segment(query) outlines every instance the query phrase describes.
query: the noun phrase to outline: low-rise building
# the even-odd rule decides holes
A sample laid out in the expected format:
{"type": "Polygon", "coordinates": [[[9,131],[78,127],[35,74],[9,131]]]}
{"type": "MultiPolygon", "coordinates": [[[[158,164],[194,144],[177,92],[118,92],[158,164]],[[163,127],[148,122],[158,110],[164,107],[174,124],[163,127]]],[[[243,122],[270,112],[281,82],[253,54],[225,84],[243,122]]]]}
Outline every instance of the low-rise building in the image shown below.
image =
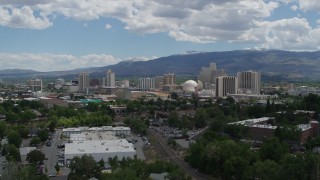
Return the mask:
{"type": "Polygon", "coordinates": [[[98,140],[80,141],[76,141],[72,143],[67,143],[65,146],[64,160],[66,164],[68,164],[70,160],[77,156],[80,157],[86,154],[91,156],[95,159],[93,160],[99,161],[102,159],[107,162],[110,158],[116,157],[117,155],[118,159],[126,158],[133,158],[136,154],[133,144],[129,143],[127,140],[123,139],[117,139],[115,140],[98,140]]]}

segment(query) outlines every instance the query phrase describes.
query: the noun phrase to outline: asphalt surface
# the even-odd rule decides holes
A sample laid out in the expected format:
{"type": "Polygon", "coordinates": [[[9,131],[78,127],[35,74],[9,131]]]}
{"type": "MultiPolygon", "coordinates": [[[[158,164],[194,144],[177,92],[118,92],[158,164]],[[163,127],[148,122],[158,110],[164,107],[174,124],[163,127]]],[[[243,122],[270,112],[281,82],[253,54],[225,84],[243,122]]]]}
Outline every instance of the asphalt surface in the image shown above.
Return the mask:
{"type": "MultiPolygon", "coordinates": [[[[57,145],[63,143],[63,140],[60,140],[60,138],[61,130],[57,130],[54,134],[53,139],[52,137],[52,142],[51,146],[48,146],[44,145],[41,150],[44,153],[47,160],[44,161],[45,166],[47,169],[47,170],[46,174],[50,175],[51,174],[56,174],[55,166],[58,161],[58,157],[57,155],[59,151],[63,151],[63,149],[61,149],[57,148],[57,145]]],[[[70,169],[65,166],[64,167],[60,167],[60,174],[61,176],[66,175],[68,175],[70,171],[70,169]]]]}
{"type": "Polygon", "coordinates": [[[136,150],[136,154],[138,159],[142,160],[146,160],[146,157],[145,157],[143,149],[144,143],[141,137],[138,136],[134,134],[132,134],[132,138],[138,141],[134,143],[134,146],[136,150]]]}
{"type": "Polygon", "coordinates": [[[193,168],[178,156],[177,157],[176,152],[171,149],[164,140],[157,132],[152,129],[151,129],[147,132],[151,135],[156,139],[163,150],[175,164],[176,164],[189,175],[194,179],[201,180],[211,179],[212,178],[208,176],[199,172],[193,168]]]}

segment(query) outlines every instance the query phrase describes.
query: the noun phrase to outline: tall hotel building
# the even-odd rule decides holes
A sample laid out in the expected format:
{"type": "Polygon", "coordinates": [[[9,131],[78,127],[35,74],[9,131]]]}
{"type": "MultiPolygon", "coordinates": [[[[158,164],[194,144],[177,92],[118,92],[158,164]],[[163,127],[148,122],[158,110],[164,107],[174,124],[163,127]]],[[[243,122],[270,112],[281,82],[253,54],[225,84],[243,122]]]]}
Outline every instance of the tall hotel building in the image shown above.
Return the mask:
{"type": "Polygon", "coordinates": [[[29,80],[30,91],[31,90],[33,92],[42,91],[42,80],[40,79],[31,79],[33,80],[29,80]]]}
{"type": "Polygon", "coordinates": [[[161,89],[163,84],[163,76],[156,76],[155,79],[155,88],[157,89],[161,89]]]}
{"type": "Polygon", "coordinates": [[[202,67],[200,73],[199,71],[198,80],[203,84],[203,88],[206,89],[214,89],[214,85],[217,77],[221,76],[225,76],[226,74],[225,70],[223,69],[217,69],[216,63],[210,63],[210,66],[208,67],[202,67]]]}
{"type": "Polygon", "coordinates": [[[237,73],[238,83],[239,93],[252,94],[260,94],[261,82],[261,73],[259,72],[249,71],[245,71],[243,72],[239,72],[237,73]]]}
{"type": "Polygon", "coordinates": [[[225,97],[229,94],[237,94],[237,77],[231,76],[221,76],[216,78],[215,89],[216,97],[225,97]]]}
{"type": "Polygon", "coordinates": [[[103,81],[102,85],[106,87],[114,87],[116,86],[115,77],[115,72],[113,72],[110,70],[109,69],[106,73],[106,75],[103,79],[103,81]]]}
{"type": "Polygon", "coordinates": [[[167,74],[164,74],[163,77],[163,85],[175,85],[176,83],[176,78],[175,74],[171,73],[167,74]]]}
{"type": "Polygon", "coordinates": [[[139,78],[139,84],[140,90],[146,90],[155,89],[155,78],[139,78]]]}
{"type": "Polygon", "coordinates": [[[90,86],[89,83],[89,74],[87,73],[81,73],[80,75],[79,73],[79,77],[78,86],[79,87],[78,90],[80,92],[86,92],[88,87],[90,86]]]}

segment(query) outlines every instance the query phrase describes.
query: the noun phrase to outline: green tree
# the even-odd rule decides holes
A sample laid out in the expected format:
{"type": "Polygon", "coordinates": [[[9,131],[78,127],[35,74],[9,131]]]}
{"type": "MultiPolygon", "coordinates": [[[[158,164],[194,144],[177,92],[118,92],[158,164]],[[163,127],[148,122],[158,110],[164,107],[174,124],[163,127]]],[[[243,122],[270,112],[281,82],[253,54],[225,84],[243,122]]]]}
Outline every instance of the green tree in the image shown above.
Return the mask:
{"type": "Polygon", "coordinates": [[[11,130],[8,134],[7,139],[8,137],[8,143],[11,144],[15,145],[18,149],[19,148],[22,142],[22,139],[20,135],[17,131],[11,130]]]}
{"type": "Polygon", "coordinates": [[[37,150],[34,150],[32,151],[27,154],[27,158],[26,158],[29,163],[36,163],[43,162],[45,158],[45,156],[41,151],[37,150]]]}
{"type": "Polygon", "coordinates": [[[205,109],[201,108],[200,108],[196,110],[195,121],[195,127],[197,128],[201,128],[205,126],[206,126],[208,118],[208,115],[205,109]]]}
{"type": "Polygon", "coordinates": [[[56,172],[59,173],[60,169],[60,167],[58,163],[56,163],[55,168],[56,172]]]}
{"type": "Polygon", "coordinates": [[[1,140],[5,135],[5,131],[7,130],[7,125],[4,121],[0,121],[0,136],[1,140]]]}
{"type": "Polygon", "coordinates": [[[30,142],[31,147],[32,146],[36,146],[41,143],[41,140],[37,137],[33,137],[30,142]]]}
{"type": "Polygon", "coordinates": [[[20,154],[19,150],[15,145],[11,144],[6,144],[3,149],[3,152],[2,152],[6,157],[7,160],[13,162],[18,162],[22,159],[20,159],[20,154]]]}
{"type": "Polygon", "coordinates": [[[92,156],[84,155],[80,157],[76,157],[72,159],[69,166],[71,171],[68,178],[72,179],[74,177],[82,177],[88,179],[92,177],[96,177],[100,176],[100,168],[98,164],[93,158],[92,156]]]}
{"type": "Polygon", "coordinates": [[[270,180],[279,179],[280,165],[279,164],[271,160],[266,160],[262,162],[260,161],[258,161],[253,164],[253,166],[248,169],[248,179],[253,179],[270,180]]]}
{"type": "Polygon", "coordinates": [[[285,151],[284,148],[280,142],[278,138],[274,137],[274,138],[267,139],[262,145],[259,151],[260,155],[260,157],[264,160],[268,160],[266,159],[272,160],[276,162],[279,162],[282,157],[283,156],[285,151]]]}
{"type": "Polygon", "coordinates": [[[42,142],[46,141],[48,139],[49,135],[49,133],[47,129],[42,129],[38,131],[37,134],[37,135],[42,142]]]}

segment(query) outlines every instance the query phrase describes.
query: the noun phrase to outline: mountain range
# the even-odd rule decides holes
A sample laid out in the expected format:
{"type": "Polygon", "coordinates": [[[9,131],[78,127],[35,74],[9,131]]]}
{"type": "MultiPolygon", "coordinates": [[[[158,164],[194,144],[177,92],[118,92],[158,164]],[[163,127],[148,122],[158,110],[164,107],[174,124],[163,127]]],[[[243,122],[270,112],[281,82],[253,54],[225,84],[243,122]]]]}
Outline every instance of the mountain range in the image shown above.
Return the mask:
{"type": "Polygon", "coordinates": [[[274,50],[236,50],[234,51],[212,52],[195,52],[162,57],[147,61],[138,61],[135,59],[134,61],[126,60],[114,65],[99,67],[84,68],[67,71],[39,72],[31,70],[23,70],[19,69],[9,70],[0,70],[0,77],[4,78],[7,77],[36,77],[40,78],[53,77],[75,77],[81,72],[89,72],[91,77],[101,77],[105,75],[106,70],[111,69],[115,72],[117,77],[127,77],[131,76],[140,77],[161,75],[167,73],[174,73],[178,75],[197,75],[202,67],[208,66],[212,62],[217,63],[217,68],[226,70],[228,74],[234,75],[239,71],[243,71],[250,70],[259,71],[263,74],[269,76],[275,76],[280,75],[290,79],[304,78],[313,79],[320,79],[320,51],[308,52],[301,52],[274,50]]]}

